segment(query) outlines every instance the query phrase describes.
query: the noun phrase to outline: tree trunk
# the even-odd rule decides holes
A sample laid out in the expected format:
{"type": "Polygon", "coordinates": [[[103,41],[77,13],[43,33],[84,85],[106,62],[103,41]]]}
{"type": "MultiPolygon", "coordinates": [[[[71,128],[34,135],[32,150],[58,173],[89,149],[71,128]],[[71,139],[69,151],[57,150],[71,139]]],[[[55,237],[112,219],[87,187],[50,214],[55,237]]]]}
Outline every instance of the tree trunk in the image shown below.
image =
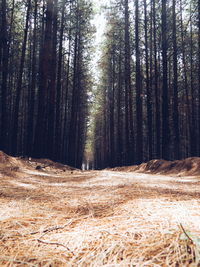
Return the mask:
{"type": "Polygon", "coordinates": [[[55,142],[55,125],[56,97],[56,80],[57,60],[57,31],[58,23],[57,19],[58,13],[58,9],[57,4],[58,6],[58,0],[54,0],[53,6],[52,9],[52,45],[51,50],[52,52],[50,60],[51,64],[49,70],[49,79],[50,81],[48,90],[49,94],[48,105],[48,130],[47,128],[48,136],[48,141],[47,152],[50,158],[55,160],[56,159],[54,154],[55,150],[55,146],[57,145],[55,142]]]}
{"type": "Polygon", "coordinates": [[[120,51],[118,67],[119,68],[118,73],[118,80],[117,97],[117,164],[118,166],[122,165],[123,159],[123,146],[122,135],[123,131],[122,130],[123,128],[121,116],[122,116],[121,111],[121,107],[122,89],[122,56],[121,45],[121,41],[120,43],[120,51]]]}
{"type": "MultiPolygon", "coordinates": [[[[151,89],[152,91],[152,87],[150,87],[149,68],[149,64],[148,39],[148,31],[147,26],[148,22],[147,17],[147,5],[146,0],[144,0],[144,7],[145,25],[145,48],[146,72],[146,85],[147,103],[147,115],[148,135],[147,140],[148,138],[148,154],[147,158],[150,159],[152,159],[152,149],[153,143],[152,136],[153,138],[152,127],[152,100],[151,98],[152,94],[151,89]]],[[[151,30],[152,32],[152,29],[151,30]]]]}
{"type": "Polygon", "coordinates": [[[180,1],[180,8],[181,26],[181,40],[182,56],[183,66],[184,82],[185,92],[186,118],[184,127],[186,128],[186,133],[188,133],[188,135],[186,137],[186,145],[187,143],[186,152],[186,157],[190,156],[191,154],[191,145],[193,141],[192,137],[193,135],[193,129],[191,114],[191,110],[189,98],[188,78],[188,71],[186,59],[185,43],[184,36],[183,18],[182,1],[180,1]]]}
{"type": "Polygon", "coordinates": [[[133,120],[132,99],[131,79],[130,60],[130,43],[129,22],[129,15],[128,0],[125,0],[125,41],[125,71],[125,117],[126,137],[125,136],[126,144],[126,148],[125,152],[126,162],[127,165],[132,164],[134,161],[134,146],[133,125],[133,120]]]}
{"type": "Polygon", "coordinates": [[[191,140],[191,156],[197,156],[197,149],[198,151],[197,144],[197,139],[196,132],[197,134],[196,127],[196,118],[195,114],[196,106],[195,99],[194,80],[195,80],[194,75],[194,68],[193,52],[194,48],[193,41],[193,34],[192,19],[192,15],[191,6],[190,9],[190,17],[191,15],[190,22],[190,79],[191,97],[191,121],[192,119],[191,132],[192,137],[191,140]]]}
{"type": "Polygon", "coordinates": [[[61,20],[60,33],[59,46],[58,57],[58,61],[57,80],[57,85],[56,90],[57,94],[56,99],[56,121],[55,140],[56,144],[55,151],[55,157],[57,160],[61,158],[61,114],[61,90],[62,84],[61,79],[62,73],[62,69],[63,49],[63,41],[64,29],[65,9],[65,1],[63,1],[62,10],[61,20]]]}
{"type": "MultiPolygon", "coordinates": [[[[19,73],[16,92],[16,97],[14,105],[14,110],[13,127],[12,132],[13,130],[12,139],[13,143],[12,144],[12,152],[15,156],[18,151],[18,144],[19,124],[19,119],[20,101],[22,90],[23,75],[24,67],[26,52],[27,39],[28,35],[29,22],[31,5],[31,0],[28,0],[27,2],[27,6],[26,19],[24,31],[24,36],[23,40],[21,57],[19,73]]],[[[22,138],[20,135],[19,138],[22,138]]]]}
{"type": "MultiPolygon", "coordinates": [[[[37,115],[36,128],[34,142],[34,150],[33,155],[36,157],[43,157],[47,156],[47,152],[48,140],[47,136],[48,122],[48,114],[49,88],[51,79],[50,75],[50,71],[52,60],[51,62],[52,50],[52,38],[53,16],[53,4],[51,0],[48,0],[47,5],[45,23],[45,27],[44,40],[41,44],[41,55],[40,62],[39,81],[38,104],[38,110],[37,115]]],[[[43,36],[40,37],[43,38],[43,36]]]]}
{"type": "Polygon", "coordinates": [[[6,150],[7,144],[7,93],[7,87],[8,67],[9,49],[8,42],[7,21],[6,15],[7,5],[6,0],[2,0],[1,7],[2,11],[1,22],[2,22],[1,29],[0,38],[1,36],[0,43],[0,63],[2,75],[1,92],[1,105],[0,116],[1,114],[0,121],[0,150],[6,150]]]}
{"type": "Polygon", "coordinates": [[[174,155],[175,159],[179,159],[180,157],[180,143],[179,124],[179,118],[178,99],[178,81],[177,62],[177,38],[176,27],[177,29],[176,20],[176,0],[173,0],[173,117],[174,145],[174,155]]]}
{"type": "Polygon", "coordinates": [[[155,137],[156,141],[155,142],[156,146],[155,150],[156,154],[156,157],[159,158],[161,157],[161,126],[160,115],[161,111],[160,106],[160,92],[158,84],[159,80],[158,79],[158,68],[157,49],[157,34],[156,15],[156,0],[153,0],[153,26],[154,32],[153,30],[154,48],[154,75],[155,97],[155,126],[156,128],[155,133],[156,131],[155,137]]]}
{"type": "Polygon", "coordinates": [[[135,3],[135,39],[136,59],[136,109],[137,125],[137,129],[136,148],[136,163],[138,164],[142,163],[143,159],[143,131],[142,127],[143,127],[142,123],[143,119],[142,102],[142,95],[141,76],[140,56],[140,51],[139,42],[140,38],[139,33],[139,11],[138,0],[136,0],[135,3]]]}
{"type": "Polygon", "coordinates": [[[38,0],[35,0],[34,5],[34,21],[33,38],[32,57],[32,71],[30,89],[29,108],[28,113],[28,117],[27,136],[27,148],[26,148],[28,156],[29,155],[31,155],[33,150],[33,146],[34,126],[34,121],[35,101],[36,81],[37,72],[36,71],[36,67],[37,59],[36,61],[37,41],[37,22],[38,4],[38,0]]]}
{"type": "Polygon", "coordinates": [[[167,160],[170,159],[170,152],[169,148],[170,144],[170,136],[169,117],[169,113],[168,92],[168,78],[167,57],[168,48],[167,39],[167,19],[166,6],[167,0],[162,0],[162,66],[163,70],[162,87],[162,158],[167,160]]]}
{"type": "Polygon", "coordinates": [[[198,113],[198,125],[199,123],[198,127],[199,129],[198,134],[199,146],[198,144],[199,154],[200,157],[200,0],[198,0],[198,106],[199,104],[198,113]]]}
{"type": "Polygon", "coordinates": [[[77,111],[78,105],[78,94],[77,89],[78,91],[79,75],[78,69],[79,67],[79,60],[78,53],[80,36],[79,35],[79,31],[78,26],[79,28],[78,21],[78,17],[77,19],[76,32],[74,48],[73,77],[72,99],[71,108],[71,113],[69,133],[68,146],[69,164],[72,166],[76,166],[76,150],[77,142],[76,144],[77,138],[77,115],[78,109],[77,111]]]}

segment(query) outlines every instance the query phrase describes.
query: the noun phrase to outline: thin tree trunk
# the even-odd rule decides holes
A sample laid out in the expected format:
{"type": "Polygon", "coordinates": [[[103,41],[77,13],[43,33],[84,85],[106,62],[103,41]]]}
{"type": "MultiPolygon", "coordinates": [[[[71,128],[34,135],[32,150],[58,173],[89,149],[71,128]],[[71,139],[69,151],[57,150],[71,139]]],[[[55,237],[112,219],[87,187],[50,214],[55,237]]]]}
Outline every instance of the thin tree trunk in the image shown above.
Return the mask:
{"type": "Polygon", "coordinates": [[[170,140],[170,136],[169,117],[169,113],[168,92],[168,78],[167,57],[168,48],[167,39],[167,17],[166,6],[167,0],[162,0],[162,66],[163,70],[162,89],[162,158],[168,160],[170,156],[169,154],[170,150],[169,151],[170,140]]]}
{"type": "MultiPolygon", "coordinates": [[[[16,97],[14,105],[14,112],[13,127],[12,132],[13,130],[13,135],[12,142],[13,140],[12,149],[12,153],[15,155],[18,151],[17,152],[18,146],[18,140],[19,120],[20,101],[22,90],[23,75],[25,59],[26,51],[27,40],[28,34],[29,23],[31,4],[31,0],[28,0],[27,4],[26,21],[24,31],[24,36],[23,40],[21,57],[19,73],[16,92],[16,97]]],[[[20,136],[19,136],[20,138],[22,137],[20,136]]]]}
{"type": "Polygon", "coordinates": [[[62,10],[61,20],[60,33],[59,47],[58,56],[58,61],[57,80],[57,85],[56,89],[57,93],[56,100],[56,121],[55,140],[56,144],[55,151],[55,155],[56,159],[60,159],[61,157],[61,141],[60,143],[61,135],[61,92],[62,82],[61,84],[62,69],[63,49],[63,41],[64,29],[65,9],[65,1],[63,1],[62,10]]]}
{"type": "MultiPolygon", "coordinates": [[[[145,51],[146,69],[146,84],[147,102],[147,115],[148,133],[148,138],[147,136],[148,142],[148,159],[152,159],[152,149],[153,143],[152,136],[153,138],[152,129],[152,98],[151,100],[152,91],[151,93],[152,87],[150,87],[149,68],[149,64],[148,39],[148,35],[147,22],[148,24],[147,17],[147,5],[146,0],[144,0],[144,7],[145,25],[145,51]]],[[[152,32],[152,29],[151,30],[152,32]]]]}
{"type": "Polygon", "coordinates": [[[191,142],[191,156],[197,156],[197,146],[196,127],[196,119],[195,114],[196,106],[195,99],[194,80],[194,74],[193,76],[194,71],[193,52],[194,48],[193,41],[193,31],[192,22],[192,18],[191,5],[190,7],[190,16],[191,14],[190,23],[190,79],[191,97],[191,119],[192,117],[191,133],[192,137],[191,142]]]}
{"type": "Polygon", "coordinates": [[[62,158],[68,160],[68,156],[69,140],[68,142],[69,136],[69,129],[67,129],[68,113],[69,105],[68,107],[69,97],[69,81],[70,67],[71,49],[71,31],[70,29],[69,36],[69,41],[68,52],[67,61],[66,68],[67,66],[66,75],[66,82],[65,91],[66,89],[65,96],[65,101],[64,118],[63,132],[62,137],[63,143],[62,158]]]}
{"type": "Polygon", "coordinates": [[[51,65],[49,69],[49,76],[50,82],[48,92],[49,90],[49,98],[48,121],[48,131],[47,129],[48,135],[48,143],[47,152],[50,158],[55,160],[56,159],[54,155],[55,147],[56,146],[55,139],[55,125],[56,97],[56,80],[57,60],[57,41],[58,15],[58,9],[57,4],[58,6],[58,0],[54,0],[52,11],[52,53],[50,61],[51,61],[51,65]]]}
{"type": "Polygon", "coordinates": [[[160,112],[161,114],[160,105],[160,92],[158,84],[159,80],[158,79],[158,69],[157,50],[157,36],[156,17],[156,0],[153,0],[153,22],[154,34],[153,32],[154,38],[154,74],[155,96],[155,108],[156,118],[155,122],[156,128],[156,151],[156,157],[159,158],[161,157],[161,129],[160,112]]]}
{"type": "Polygon", "coordinates": [[[143,127],[142,123],[143,119],[142,102],[142,95],[141,76],[140,56],[140,51],[139,42],[140,38],[139,33],[139,11],[138,0],[136,0],[135,3],[135,39],[136,59],[136,109],[137,125],[137,129],[136,148],[136,163],[139,164],[142,162],[143,158],[143,131],[142,127],[143,127]]]}
{"type": "MultiPolygon", "coordinates": [[[[7,124],[7,152],[10,153],[12,152],[12,118],[13,104],[12,89],[14,86],[13,82],[14,78],[12,77],[15,75],[11,75],[11,77],[9,77],[8,81],[7,102],[8,107],[7,124]]],[[[7,60],[8,64],[8,72],[10,73],[13,67],[13,63],[11,57],[11,44],[13,41],[13,30],[14,20],[15,4],[15,0],[12,0],[12,5],[10,19],[10,25],[9,34],[8,41],[9,39],[8,52],[8,56],[7,60]]],[[[10,76],[9,73],[8,75],[10,76]]]]}
{"type": "Polygon", "coordinates": [[[112,75],[111,84],[111,88],[112,88],[110,97],[109,101],[110,100],[110,136],[110,167],[114,167],[115,163],[115,125],[114,118],[115,120],[114,112],[115,92],[115,60],[114,51],[112,51],[111,66],[112,69],[111,70],[112,75]]]}
{"type": "Polygon", "coordinates": [[[69,163],[71,166],[75,166],[76,164],[76,137],[77,133],[76,129],[77,125],[77,109],[78,105],[77,101],[78,79],[79,79],[78,74],[78,63],[79,65],[78,59],[79,39],[80,37],[78,31],[78,26],[79,28],[78,21],[78,17],[77,19],[76,32],[74,49],[74,53],[73,72],[73,83],[72,96],[71,111],[70,126],[69,130],[68,149],[69,159],[69,163]]]}
{"type": "Polygon", "coordinates": [[[174,155],[175,159],[179,159],[180,157],[180,143],[179,124],[179,118],[178,99],[178,80],[177,61],[177,38],[176,27],[177,29],[176,20],[176,0],[173,0],[173,128],[175,137],[174,140],[174,155]]]}
{"type": "Polygon", "coordinates": [[[131,82],[130,51],[130,34],[129,29],[130,25],[129,20],[129,15],[128,0],[125,0],[125,52],[125,82],[125,118],[126,138],[125,136],[126,144],[126,148],[125,152],[126,162],[127,165],[132,164],[134,161],[134,144],[133,125],[133,119],[132,98],[133,100],[132,93],[131,82]]]}
{"type": "Polygon", "coordinates": [[[187,118],[185,123],[186,131],[188,134],[188,138],[186,135],[186,141],[187,145],[186,152],[186,157],[188,157],[191,153],[191,145],[193,141],[192,138],[193,134],[192,131],[192,127],[191,110],[189,98],[188,79],[187,72],[188,74],[186,59],[186,54],[184,40],[184,36],[183,19],[182,0],[180,2],[180,7],[181,25],[181,39],[182,57],[183,65],[184,81],[186,106],[186,116],[187,118]]]}
{"type": "Polygon", "coordinates": [[[2,23],[1,28],[0,51],[1,55],[0,56],[0,63],[2,75],[1,94],[1,108],[0,115],[1,113],[0,122],[0,149],[5,150],[7,146],[6,144],[7,142],[7,92],[7,88],[8,68],[9,48],[8,43],[7,20],[6,14],[7,6],[6,0],[2,0],[1,6],[2,12],[1,21],[2,23]]]}
{"type": "Polygon", "coordinates": [[[120,43],[120,50],[119,61],[118,66],[119,64],[118,77],[117,100],[117,163],[119,167],[122,163],[123,158],[122,157],[123,148],[122,137],[122,129],[121,112],[121,106],[122,88],[122,65],[121,63],[122,59],[121,42],[120,43]]]}
{"type": "Polygon", "coordinates": [[[198,106],[199,104],[198,113],[198,125],[199,123],[198,127],[199,129],[198,133],[199,147],[198,145],[199,153],[199,157],[200,155],[200,0],[198,0],[198,106]]]}
{"type": "Polygon", "coordinates": [[[36,65],[37,59],[36,61],[37,41],[37,22],[38,4],[38,0],[35,0],[34,5],[35,5],[34,10],[34,25],[33,34],[32,61],[32,73],[31,77],[30,94],[29,104],[28,117],[27,136],[27,148],[26,148],[28,155],[31,155],[33,150],[33,146],[34,126],[34,116],[35,104],[35,100],[36,80],[36,76],[37,74],[36,69],[36,65]]]}

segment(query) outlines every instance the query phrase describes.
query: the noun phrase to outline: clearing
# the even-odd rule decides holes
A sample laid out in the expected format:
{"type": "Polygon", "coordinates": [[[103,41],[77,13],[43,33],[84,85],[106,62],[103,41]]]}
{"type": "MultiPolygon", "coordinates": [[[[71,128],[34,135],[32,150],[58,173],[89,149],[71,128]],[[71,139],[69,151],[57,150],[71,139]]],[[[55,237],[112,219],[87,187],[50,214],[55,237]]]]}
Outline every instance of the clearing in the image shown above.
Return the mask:
{"type": "Polygon", "coordinates": [[[111,170],[82,172],[47,160],[36,161],[31,159],[22,159],[9,157],[1,152],[0,159],[0,266],[119,266],[200,266],[200,241],[198,237],[200,233],[200,176],[182,176],[178,173],[165,175],[133,172],[125,168],[121,170],[111,170]]]}

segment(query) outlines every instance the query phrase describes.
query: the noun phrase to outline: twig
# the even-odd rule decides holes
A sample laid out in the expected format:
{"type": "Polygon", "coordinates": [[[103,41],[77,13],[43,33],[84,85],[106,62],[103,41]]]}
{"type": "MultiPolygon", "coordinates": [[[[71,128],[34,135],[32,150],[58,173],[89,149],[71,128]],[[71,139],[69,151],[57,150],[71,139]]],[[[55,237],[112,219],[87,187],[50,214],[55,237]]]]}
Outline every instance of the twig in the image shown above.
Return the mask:
{"type": "Polygon", "coordinates": [[[192,239],[187,233],[184,228],[182,224],[180,222],[180,226],[183,232],[189,240],[193,243],[194,243],[192,239]]]}
{"type": "MultiPolygon", "coordinates": [[[[63,229],[68,226],[77,221],[81,219],[79,218],[72,220],[69,222],[62,226],[55,226],[45,229],[41,231],[40,230],[29,233],[26,235],[32,235],[40,233],[40,234],[49,232],[61,229],[63,229]]],[[[81,218],[83,219],[88,218],[88,216],[84,216],[84,217],[81,218]]]]}
{"type": "Polygon", "coordinates": [[[66,246],[60,243],[56,242],[52,242],[44,241],[40,239],[36,239],[39,243],[48,244],[46,245],[51,245],[60,246],[65,248],[71,253],[72,253],[73,256],[75,256],[74,252],[72,251],[66,246]]]}
{"type": "Polygon", "coordinates": [[[31,235],[32,235],[40,233],[45,233],[61,229],[63,229],[68,226],[73,222],[71,220],[70,222],[62,226],[56,226],[45,229],[41,231],[37,230],[39,231],[32,232],[28,234],[31,235]]]}

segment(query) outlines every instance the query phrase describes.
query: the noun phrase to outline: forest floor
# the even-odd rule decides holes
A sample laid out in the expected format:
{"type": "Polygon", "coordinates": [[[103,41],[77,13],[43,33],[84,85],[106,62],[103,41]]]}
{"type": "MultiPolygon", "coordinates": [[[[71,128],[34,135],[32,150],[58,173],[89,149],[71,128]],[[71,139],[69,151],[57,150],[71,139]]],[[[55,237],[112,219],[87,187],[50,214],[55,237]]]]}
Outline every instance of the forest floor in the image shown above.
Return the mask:
{"type": "Polygon", "coordinates": [[[200,266],[200,215],[200,175],[180,176],[180,173],[164,175],[157,174],[132,172],[128,169],[118,170],[89,171],[82,172],[63,165],[46,160],[35,161],[31,159],[20,159],[9,157],[0,151],[0,266],[113,266],[139,266],[200,266]]]}

